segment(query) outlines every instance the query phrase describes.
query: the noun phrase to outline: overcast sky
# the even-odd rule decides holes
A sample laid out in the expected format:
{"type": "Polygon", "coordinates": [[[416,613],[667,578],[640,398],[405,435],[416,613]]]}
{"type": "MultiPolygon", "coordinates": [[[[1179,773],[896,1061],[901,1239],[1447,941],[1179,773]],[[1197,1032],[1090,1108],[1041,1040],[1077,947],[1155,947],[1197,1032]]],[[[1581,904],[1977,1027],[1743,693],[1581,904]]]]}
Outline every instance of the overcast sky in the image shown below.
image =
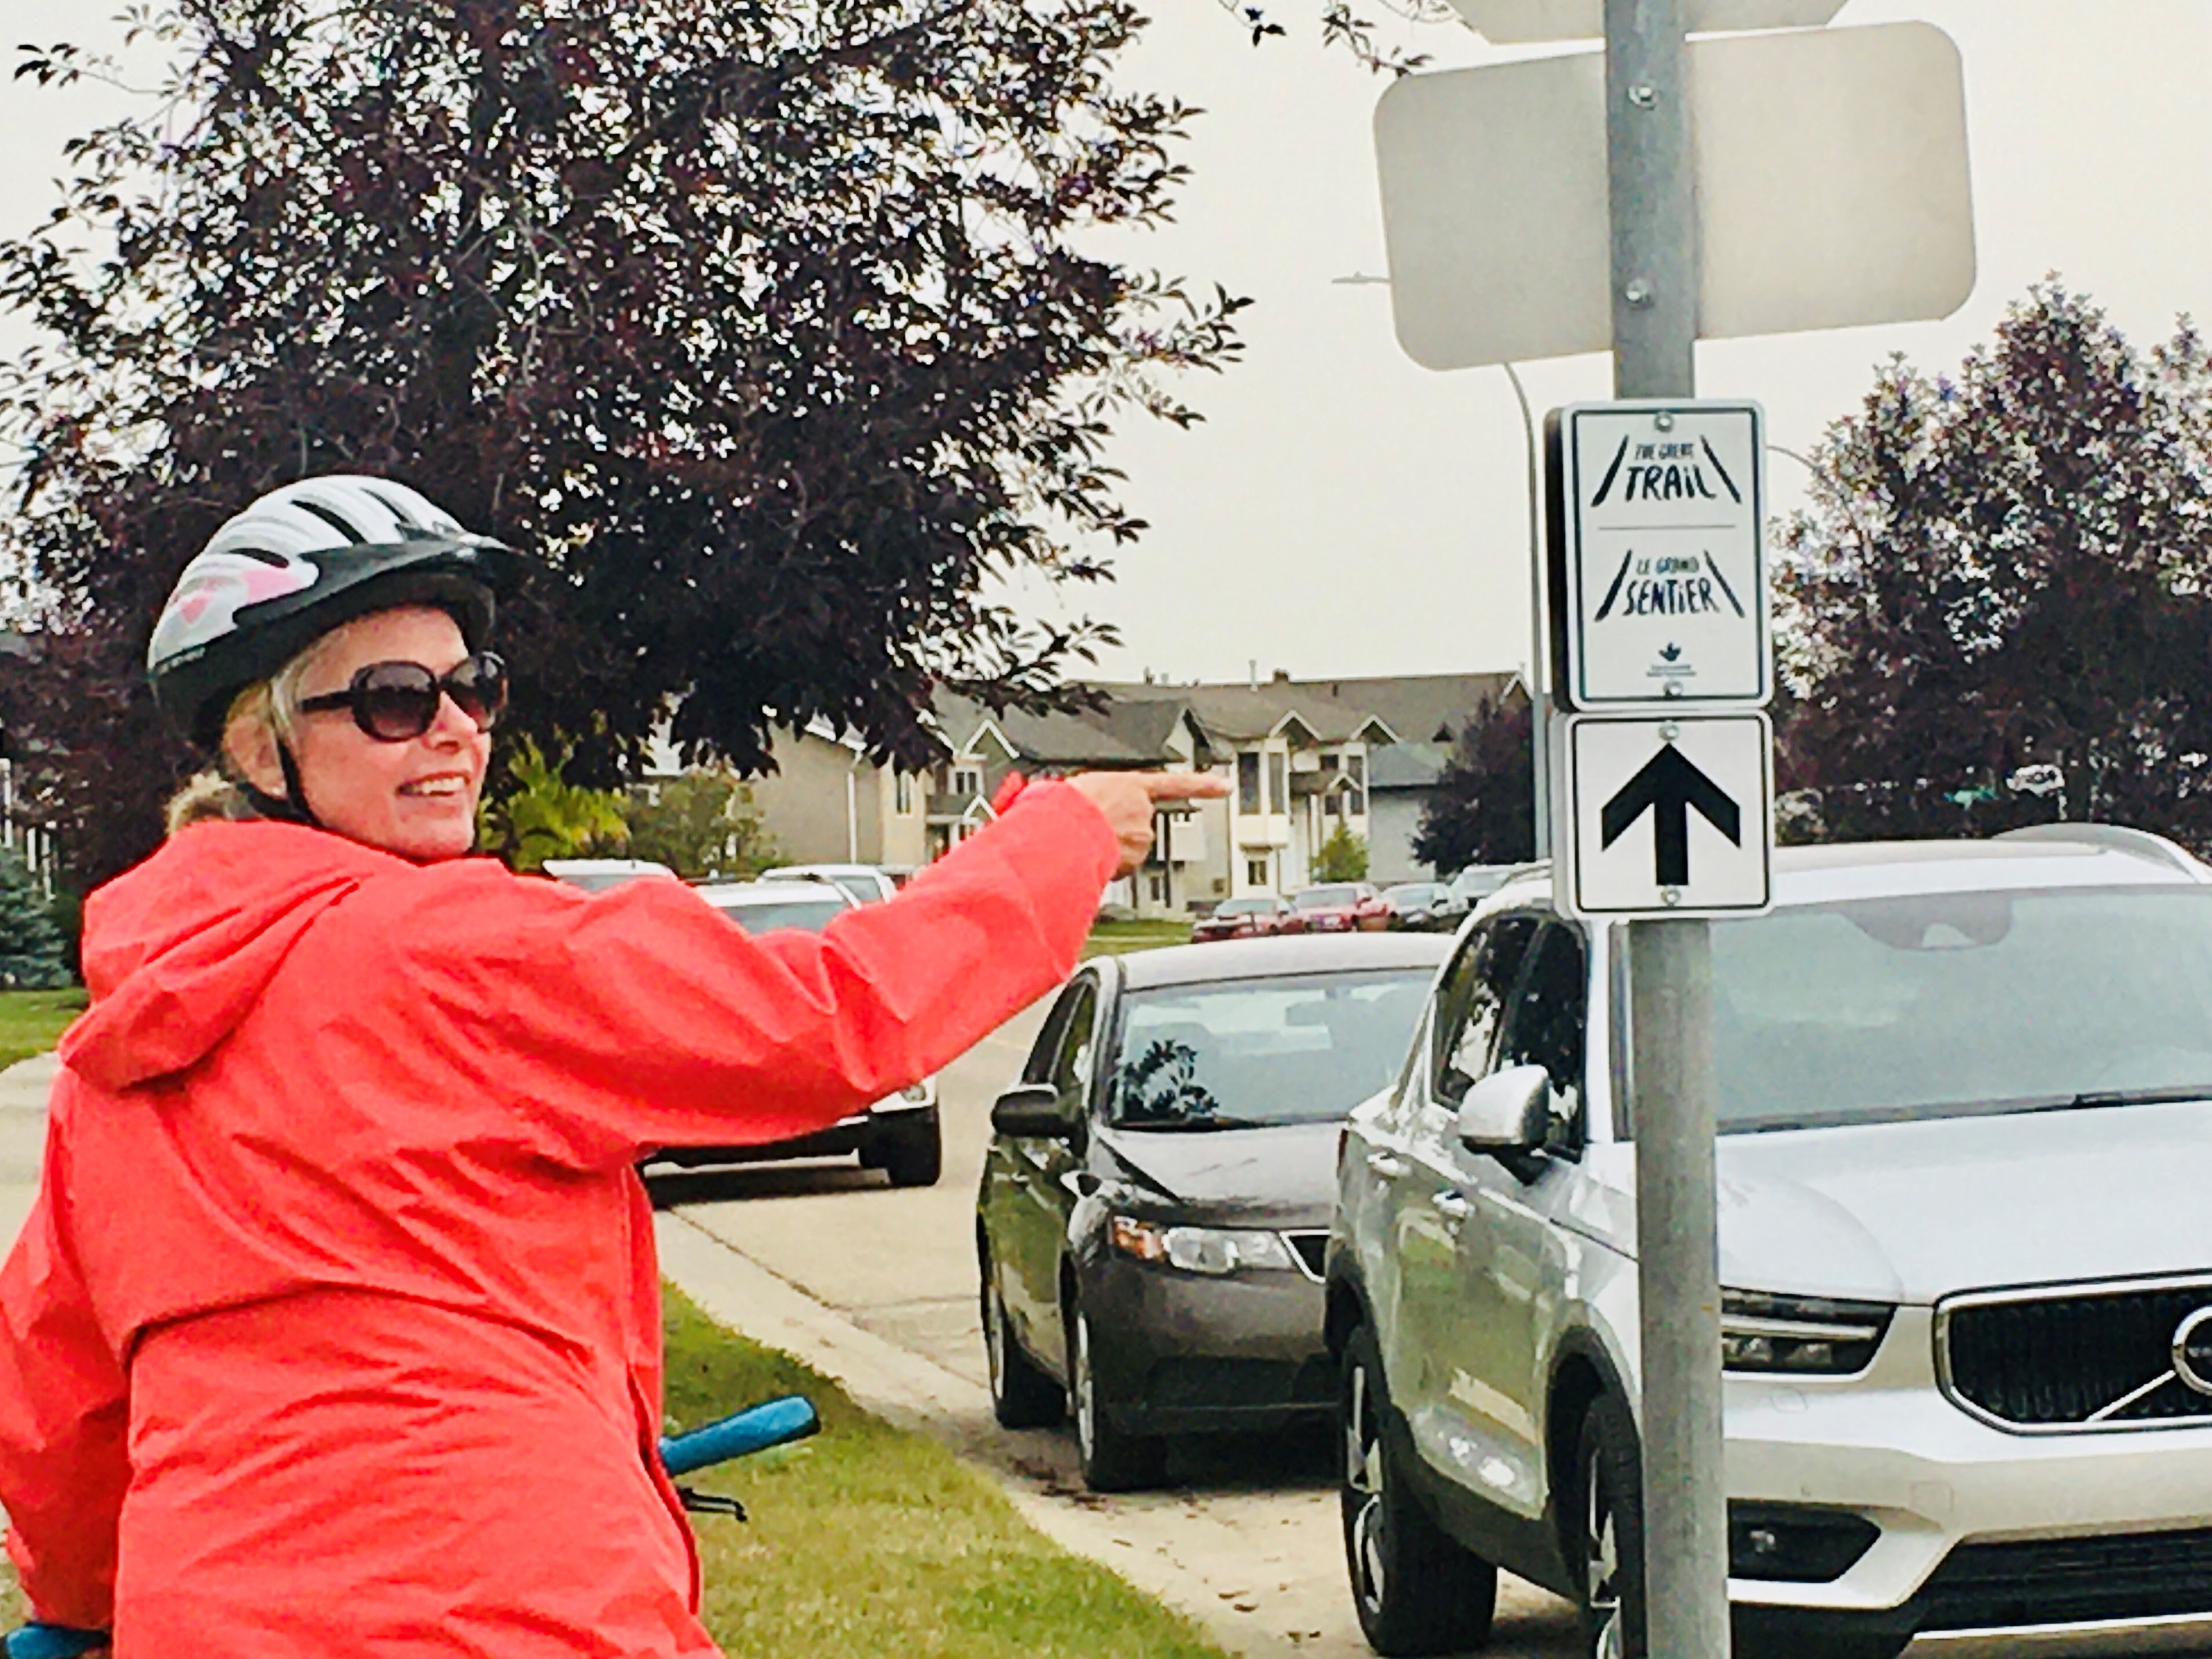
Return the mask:
{"type": "MultiPolygon", "coordinates": [[[[1268,0],[1291,36],[1255,50],[1212,0],[1153,0],[1156,21],[1128,76],[1205,107],[1185,158],[1194,171],[1173,228],[1127,240],[1126,257],[1251,297],[1243,364],[1186,388],[1207,420],[1194,431],[1133,426],[1115,446],[1133,507],[1154,526],[1142,543],[1115,556],[1120,580],[1077,602],[1121,627],[1127,644],[1103,664],[1115,675],[1221,678],[1282,667],[1300,677],[1489,670],[1522,663],[1528,629],[1523,441],[1518,409],[1500,370],[1433,374],[1413,366],[1395,343],[1387,287],[1338,285],[1333,278],[1386,270],[1370,123],[1382,83],[1313,41],[1318,0],[1268,0]]],[[[1850,0],[1836,26],[1922,18],[1951,33],[1966,63],[1979,278],[1963,310],[1942,322],[1705,344],[1699,349],[1699,390],[1764,402],[1772,441],[1802,451],[1864,393],[1875,362],[1896,350],[1931,368],[1953,364],[2036,279],[2056,270],[2144,344],[2171,329],[2176,313],[2212,311],[2212,149],[2202,121],[2204,66],[2212,63],[2212,7],[2199,0],[1850,0]]],[[[104,94],[59,94],[0,83],[0,232],[18,233],[45,210],[64,138],[103,106],[104,94]]],[[[65,38],[107,9],[98,0],[2,0],[6,41],[65,38]]],[[[1536,409],[1609,394],[1609,360],[1594,356],[1524,366],[1536,409]]],[[[1400,32],[1447,67],[1494,57],[1472,33],[1449,27],[1400,32]]],[[[1793,464],[1776,459],[1771,481],[1784,506],[1799,491],[1793,464]]],[[[0,320],[0,349],[21,344],[21,329],[0,320]]],[[[1024,603],[1054,609],[1052,594],[1024,591],[1024,603]]]]}

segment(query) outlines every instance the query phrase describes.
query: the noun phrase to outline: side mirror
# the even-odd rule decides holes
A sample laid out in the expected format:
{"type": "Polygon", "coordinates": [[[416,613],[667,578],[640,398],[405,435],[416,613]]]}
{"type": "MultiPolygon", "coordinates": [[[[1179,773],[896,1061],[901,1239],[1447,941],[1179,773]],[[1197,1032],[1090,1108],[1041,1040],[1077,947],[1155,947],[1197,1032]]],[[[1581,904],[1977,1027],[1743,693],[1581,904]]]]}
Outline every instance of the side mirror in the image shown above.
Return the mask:
{"type": "Polygon", "coordinates": [[[1058,1091],[1048,1085],[1022,1085],[1005,1091],[994,1102],[989,1116],[994,1132],[1017,1139],[1073,1139],[1077,1126],[1061,1109],[1058,1091]]]}
{"type": "Polygon", "coordinates": [[[1471,1152],[1486,1155],[1532,1152],[1544,1146],[1548,1137],[1550,1078],[1541,1066],[1522,1065],[1491,1074],[1471,1085],[1457,1109],[1455,1129],[1461,1143],[1471,1152]]]}

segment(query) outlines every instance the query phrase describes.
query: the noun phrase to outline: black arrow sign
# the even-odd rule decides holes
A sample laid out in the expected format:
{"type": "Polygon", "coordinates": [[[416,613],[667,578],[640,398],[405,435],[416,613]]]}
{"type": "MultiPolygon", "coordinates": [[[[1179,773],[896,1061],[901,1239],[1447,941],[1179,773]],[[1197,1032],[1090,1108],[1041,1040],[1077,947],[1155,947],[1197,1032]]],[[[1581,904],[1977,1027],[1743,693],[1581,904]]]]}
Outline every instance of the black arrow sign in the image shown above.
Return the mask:
{"type": "Polygon", "coordinates": [[[1608,849],[1649,808],[1654,814],[1656,883],[1662,886],[1681,887],[1688,884],[1687,813],[1692,805],[1717,830],[1735,845],[1741,846],[1741,811],[1738,804],[1671,744],[1665,744],[1602,808],[1601,817],[1601,848],[1608,849]]]}

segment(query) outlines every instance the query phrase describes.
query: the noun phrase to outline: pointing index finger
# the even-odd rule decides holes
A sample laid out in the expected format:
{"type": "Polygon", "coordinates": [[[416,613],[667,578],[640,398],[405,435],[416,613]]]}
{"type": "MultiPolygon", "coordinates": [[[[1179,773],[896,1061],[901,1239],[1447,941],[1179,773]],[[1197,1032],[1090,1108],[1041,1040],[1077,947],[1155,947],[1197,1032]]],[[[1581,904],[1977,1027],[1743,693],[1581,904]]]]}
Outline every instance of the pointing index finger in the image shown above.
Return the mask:
{"type": "Polygon", "coordinates": [[[1143,781],[1152,800],[1160,801],[1217,798],[1227,795],[1228,787],[1225,781],[1210,773],[1189,772],[1144,774],[1143,781]]]}

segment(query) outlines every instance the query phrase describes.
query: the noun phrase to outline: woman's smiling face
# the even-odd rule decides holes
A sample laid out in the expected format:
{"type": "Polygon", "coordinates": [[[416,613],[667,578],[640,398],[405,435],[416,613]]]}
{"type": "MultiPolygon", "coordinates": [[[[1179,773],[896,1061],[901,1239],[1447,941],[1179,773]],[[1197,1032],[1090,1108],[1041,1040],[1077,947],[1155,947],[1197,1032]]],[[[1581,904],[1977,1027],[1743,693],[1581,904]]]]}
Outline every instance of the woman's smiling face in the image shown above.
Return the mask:
{"type": "MultiPolygon", "coordinates": [[[[465,855],[474,844],[477,808],[488,763],[491,738],[447,696],[441,696],[436,718],[422,735],[398,742],[380,741],[362,732],[345,708],[301,714],[291,745],[307,804],[324,827],[353,840],[422,863],[465,855]]],[[[372,613],[341,626],[322,641],[299,689],[302,701],[347,690],[357,671],[375,663],[414,662],[442,677],[470,654],[458,624],[445,611],[426,606],[410,606],[372,613]]],[[[273,795],[287,793],[271,735],[265,732],[233,757],[256,786],[273,795]]]]}

